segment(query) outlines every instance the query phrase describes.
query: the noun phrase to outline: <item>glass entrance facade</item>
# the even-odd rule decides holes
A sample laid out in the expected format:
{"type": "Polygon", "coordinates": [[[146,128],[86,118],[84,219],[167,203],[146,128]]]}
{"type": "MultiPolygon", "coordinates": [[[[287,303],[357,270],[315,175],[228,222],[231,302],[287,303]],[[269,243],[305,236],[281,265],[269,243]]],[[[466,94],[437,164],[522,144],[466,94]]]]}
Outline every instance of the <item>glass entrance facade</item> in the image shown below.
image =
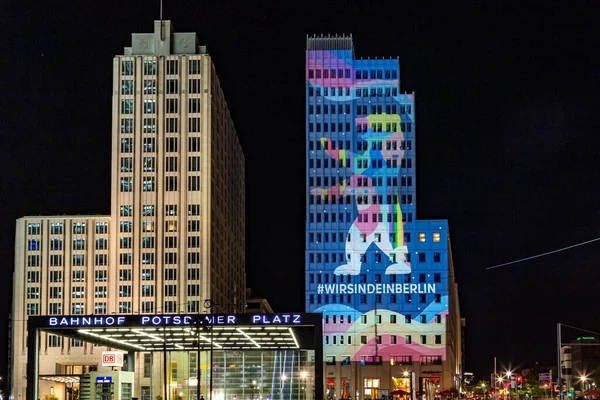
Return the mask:
{"type": "MultiPolygon", "coordinates": [[[[199,370],[196,361],[198,352],[171,352],[167,354],[168,365],[167,378],[168,396],[165,400],[198,400],[197,383],[200,378],[200,396],[206,399],[223,400],[314,400],[314,350],[271,350],[263,351],[245,350],[229,351],[213,351],[212,358],[213,367],[211,380],[210,352],[201,352],[199,370]]],[[[161,394],[164,383],[162,371],[155,371],[154,375],[139,383],[143,387],[148,387],[146,383],[150,384],[156,393],[161,394]]],[[[147,396],[152,398],[147,388],[147,396]]]]}

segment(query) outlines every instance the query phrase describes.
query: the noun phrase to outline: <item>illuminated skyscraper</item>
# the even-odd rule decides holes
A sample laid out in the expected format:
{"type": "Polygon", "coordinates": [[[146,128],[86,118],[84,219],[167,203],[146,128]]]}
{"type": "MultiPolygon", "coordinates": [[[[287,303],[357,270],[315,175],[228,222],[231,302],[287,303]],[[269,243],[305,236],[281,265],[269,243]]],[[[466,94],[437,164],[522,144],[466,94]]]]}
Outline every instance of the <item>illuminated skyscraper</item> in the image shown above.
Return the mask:
{"type": "MultiPolygon", "coordinates": [[[[198,46],[195,33],[174,33],[170,21],[156,21],[154,34],[132,34],[132,46],[125,49],[124,56],[116,56],[113,62],[113,125],[111,218],[111,248],[120,250],[111,253],[111,263],[116,266],[114,278],[119,279],[120,270],[131,269],[134,277],[147,278],[147,268],[155,269],[155,279],[160,282],[165,281],[165,287],[151,294],[151,299],[134,304],[116,302],[110,306],[122,312],[200,312],[202,299],[212,298],[222,311],[243,310],[245,293],[244,230],[244,157],[212,60],[203,46],[198,46]]],[[[143,295],[144,287],[141,281],[134,280],[133,290],[143,295]]]]}
{"type": "MultiPolygon", "coordinates": [[[[153,33],[132,35],[132,45],[113,59],[111,216],[31,216],[18,219],[16,229],[14,291],[12,318],[12,394],[15,399],[25,399],[26,352],[26,322],[29,315],[78,315],[243,312],[245,307],[245,209],[244,156],[211,58],[203,46],[198,46],[196,33],[175,33],[169,21],[155,21],[153,33]],[[205,299],[212,299],[212,309],[205,307],[205,299]]],[[[40,394],[54,392],[63,400],[65,382],[76,382],[69,377],[98,367],[103,349],[79,341],[43,334],[41,340],[40,375],[47,375],[40,383],[40,394]]],[[[152,392],[161,394],[161,380],[150,378],[161,364],[148,353],[136,353],[136,393],[144,400],[148,400],[152,392]]],[[[180,363],[180,378],[189,376],[196,367],[196,360],[171,358],[171,363],[180,363]]]]}
{"type": "Polygon", "coordinates": [[[324,351],[327,366],[325,383],[327,398],[380,398],[394,390],[434,395],[436,390],[453,387],[457,384],[461,354],[461,322],[449,240],[447,220],[418,220],[416,206],[416,136],[415,95],[401,93],[399,59],[355,59],[352,37],[307,37],[306,66],[306,204],[306,311],[323,313],[325,326],[324,351]]]}

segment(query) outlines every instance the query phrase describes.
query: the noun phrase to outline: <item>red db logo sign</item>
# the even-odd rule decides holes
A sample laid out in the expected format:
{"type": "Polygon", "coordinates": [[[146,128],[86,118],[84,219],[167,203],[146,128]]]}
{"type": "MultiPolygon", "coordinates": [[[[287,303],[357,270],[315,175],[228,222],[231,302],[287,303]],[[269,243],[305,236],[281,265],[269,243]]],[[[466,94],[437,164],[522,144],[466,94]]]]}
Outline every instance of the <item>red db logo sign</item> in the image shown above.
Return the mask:
{"type": "Polygon", "coordinates": [[[124,357],[122,352],[103,352],[102,355],[102,366],[115,366],[122,367],[123,365],[123,359],[124,357]]]}

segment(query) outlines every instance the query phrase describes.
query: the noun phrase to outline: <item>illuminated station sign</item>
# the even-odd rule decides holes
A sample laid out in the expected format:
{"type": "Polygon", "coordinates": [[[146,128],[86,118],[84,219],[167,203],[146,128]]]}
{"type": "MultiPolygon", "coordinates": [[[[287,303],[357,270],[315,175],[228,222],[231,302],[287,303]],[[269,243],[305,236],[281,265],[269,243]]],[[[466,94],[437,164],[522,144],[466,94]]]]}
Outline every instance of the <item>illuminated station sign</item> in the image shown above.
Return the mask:
{"type": "Polygon", "coordinates": [[[180,315],[173,314],[171,315],[132,315],[110,316],[70,316],[48,317],[45,325],[49,327],[91,327],[114,326],[160,326],[181,325],[183,326],[196,324],[221,326],[226,325],[298,325],[303,324],[303,314],[238,314],[212,315],[206,314],[188,315],[190,314],[180,315]]]}

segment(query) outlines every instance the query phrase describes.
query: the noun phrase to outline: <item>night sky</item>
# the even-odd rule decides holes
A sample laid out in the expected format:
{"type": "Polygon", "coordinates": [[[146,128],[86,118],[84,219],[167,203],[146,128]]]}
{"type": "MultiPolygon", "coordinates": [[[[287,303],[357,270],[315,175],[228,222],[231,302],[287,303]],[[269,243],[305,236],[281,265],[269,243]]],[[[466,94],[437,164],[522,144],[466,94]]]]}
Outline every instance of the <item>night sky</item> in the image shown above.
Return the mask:
{"type": "MultiPolygon", "coordinates": [[[[418,218],[448,219],[462,312],[467,321],[465,369],[483,380],[492,371],[494,355],[500,366],[526,367],[536,360],[544,364],[556,363],[556,322],[560,322],[600,332],[598,309],[600,294],[599,264],[600,242],[489,272],[487,267],[600,237],[599,111],[600,107],[600,2],[453,1],[215,1],[165,0],[164,15],[179,32],[195,31],[212,56],[245,153],[247,201],[247,284],[279,311],[303,311],[304,231],[304,56],[306,34],[352,33],[357,57],[400,57],[402,91],[416,92],[418,195],[418,218]]],[[[15,219],[25,215],[110,214],[110,123],[112,58],[130,44],[132,32],[151,32],[159,13],[159,1],[129,0],[125,1],[4,1],[0,6],[0,171],[0,254],[3,261],[0,324],[7,322],[11,297],[15,219]]],[[[0,348],[0,371],[5,370],[6,344],[0,348]]],[[[578,333],[565,329],[566,340],[578,333]]],[[[0,343],[7,343],[2,331],[0,343]]]]}

